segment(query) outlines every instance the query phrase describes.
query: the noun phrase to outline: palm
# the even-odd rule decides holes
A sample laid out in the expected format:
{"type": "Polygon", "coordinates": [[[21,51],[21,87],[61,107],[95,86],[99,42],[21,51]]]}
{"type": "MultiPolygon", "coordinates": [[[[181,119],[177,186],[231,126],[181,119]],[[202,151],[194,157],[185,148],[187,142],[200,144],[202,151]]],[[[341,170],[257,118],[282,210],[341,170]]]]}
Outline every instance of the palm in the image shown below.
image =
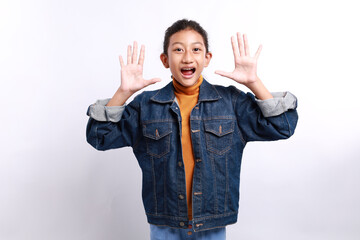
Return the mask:
{"type": "Polygon", "coordinates": [[[262,46],[260,45],[254,57],[250,55],[249,45],[245,33],[242,40],[240,33],[237,34],[238,46],[233,36],[231,39],[235,64],[235,68],[232,72],[216,71],[216,73],[222,76],[227,77],[236,81],[237,82],[245,85],[257,81],[257,62],[262,46]]]}
{"type": "Polygon", "coordinates": [[[120,63],[121,67],[121,84],[120,88],[124,91],[131,92],[135,92],[149,85],[160,81],[159,77],[148,80],[143,79],[143,64],[145,56],[145,47],[141,46],[139,60],[137,63],[137,44],[138,43],[134,42],[133,52],[130,45],[128,46],[127,55],[127,63],[126,66],[121,56],[119,56],[120,63]]]}
{"type": "Polygon", "coordinates": [[[129,64],[121,68],[121,88],[128,91],[135,92],[140,89],[144,88],[146,86],[146,82],[143,78],[143,70],[142,66],[134,64],[129,64]]]}

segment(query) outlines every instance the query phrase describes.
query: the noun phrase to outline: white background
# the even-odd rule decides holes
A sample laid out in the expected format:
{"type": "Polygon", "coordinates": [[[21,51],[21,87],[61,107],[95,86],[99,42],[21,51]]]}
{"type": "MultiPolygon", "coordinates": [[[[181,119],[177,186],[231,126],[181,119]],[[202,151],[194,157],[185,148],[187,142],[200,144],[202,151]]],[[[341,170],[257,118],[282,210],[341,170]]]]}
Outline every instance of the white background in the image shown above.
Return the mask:
{"type": "Polygon", "coordinates": [[[165,29],[175,21],[184,17],[196,20],[208,31],[213,60],[203,74],[212,83],[227,85],[233,84],[245,91],[244,87],[214,74],[215,69],[233,70],[230,36],[238,31],[247,32],[253,53],[261,43],[264,47],[259,60],[259,76],[271,91],[289,90],[299,98],[299,122],[294,136],[286,141],[249,143],[243,157],[239,222],[227,228],[227,239],[262,240],[301,240],[355,240],[360,239],[360,150],[359,105],[358,90],[360,77],[359,70],[360,41],[358,8],[355,1],[308,0],[298,1],[281,0],[265,1],[255,0],[217,1],[211,0],[193,1],[138,1],[92,1],[86,0],[38,1],[1,0],[0,5],[0,133],[0,240],[89,240],[148,239],[149,231],[141,199],[141,172],[130,148],[101,152],[96,151],[85,141],[86,108],[97,99],[111,97],[120,83],[118,55],[126,53],[126,47],[134,40],[146,45],[145,78],[160,77],[163,81],[147,89],[161,88],[170,81],[170,71],[163,68],[159,59],[165,29]]]}

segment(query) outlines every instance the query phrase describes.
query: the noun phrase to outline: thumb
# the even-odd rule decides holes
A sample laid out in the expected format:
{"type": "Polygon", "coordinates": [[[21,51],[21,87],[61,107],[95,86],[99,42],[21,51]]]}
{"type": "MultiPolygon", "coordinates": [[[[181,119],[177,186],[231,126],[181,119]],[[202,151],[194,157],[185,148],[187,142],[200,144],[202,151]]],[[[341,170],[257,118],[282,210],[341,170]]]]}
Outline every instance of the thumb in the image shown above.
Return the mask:
{"type": "Polygon", "coordinates": [[[224,77],[231,78],[232,78],[232,73],[230,72],[221,71],[217,70],[216,72],[215,70],[215,74],[217,74],[224,77]]]}
{"type": "Polygon", "coordinates": [[[161,79],[159,78],[153,78],[149,80],[146,80],[146,86],[153,84],[154,84],[161,81],[161,79]]]}

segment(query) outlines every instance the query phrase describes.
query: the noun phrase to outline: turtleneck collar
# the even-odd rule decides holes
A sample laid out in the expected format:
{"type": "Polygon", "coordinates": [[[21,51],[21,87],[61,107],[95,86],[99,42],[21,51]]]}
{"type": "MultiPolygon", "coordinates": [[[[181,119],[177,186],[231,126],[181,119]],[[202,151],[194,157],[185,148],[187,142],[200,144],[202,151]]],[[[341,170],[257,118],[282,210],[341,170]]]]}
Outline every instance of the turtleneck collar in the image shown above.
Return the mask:
{"type": "Polygon", "coordinates": [[[191,95],[198,94],[199,92],[199,88],[203,81],[203,77],[201,74],[199,78],[197,81],[194,85],[187,87],[186,87],[182,85],[178,82],[176,81],[174,77],[172,77],[173,81],[173,83],[175,90],[176,93],[187,95],[191,95]]]}

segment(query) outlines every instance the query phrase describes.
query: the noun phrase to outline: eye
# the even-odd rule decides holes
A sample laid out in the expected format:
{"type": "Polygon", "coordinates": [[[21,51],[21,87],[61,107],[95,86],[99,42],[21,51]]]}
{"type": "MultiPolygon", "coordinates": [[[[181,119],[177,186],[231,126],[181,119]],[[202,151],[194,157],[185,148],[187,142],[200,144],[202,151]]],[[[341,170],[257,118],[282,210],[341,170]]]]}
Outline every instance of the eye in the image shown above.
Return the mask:
{"type": "Polygon", "coordinates": [[[197,52],[201,50],[200,48],[194,48],[194,51],[197,52]]]}
{"type": "Polygon", "coordinates": [[[174,51],[179,52],[183,51],[182,50],[181,48],[175,48],[174,51]]]}

